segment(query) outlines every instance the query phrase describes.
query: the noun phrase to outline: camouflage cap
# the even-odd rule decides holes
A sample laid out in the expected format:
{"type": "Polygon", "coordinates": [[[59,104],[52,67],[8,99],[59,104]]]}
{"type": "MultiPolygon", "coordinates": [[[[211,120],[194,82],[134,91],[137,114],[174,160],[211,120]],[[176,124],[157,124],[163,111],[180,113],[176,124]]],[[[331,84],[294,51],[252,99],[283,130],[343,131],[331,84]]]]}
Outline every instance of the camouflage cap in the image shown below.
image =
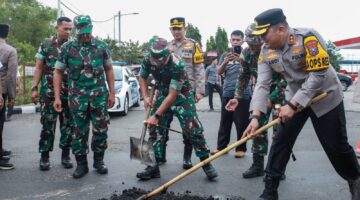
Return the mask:
{"type": "Polygon", "coordinates": [[[92,23],[90,16],[86,15],[79,15],[75,17],[73,21],[74,22],[75,32],[78,35],[91,33],[92,31],[93,26],[92,23]]]}
{"type": "Polygon", "coordinates": [[[254,31],[258,30],[256,29],[256,25],[255,23],[251,23],[247,28],[245,31],[245,42],[246,42],[250,45],[262,45],[263,43],[263,42],[260,35],[256,35],[255,36],[254,31]]]}
{"type": "Polygon", "coordinates": [[[151,60],[152,64],[157,65],[161,64],[163,62],[164,58],[170,54],[170,51],[167,45],[167,40],[163,38],[157,37],[159,36],[154,36],[149,42],[148,47],[150,54],[150,62],[151,60]]]}

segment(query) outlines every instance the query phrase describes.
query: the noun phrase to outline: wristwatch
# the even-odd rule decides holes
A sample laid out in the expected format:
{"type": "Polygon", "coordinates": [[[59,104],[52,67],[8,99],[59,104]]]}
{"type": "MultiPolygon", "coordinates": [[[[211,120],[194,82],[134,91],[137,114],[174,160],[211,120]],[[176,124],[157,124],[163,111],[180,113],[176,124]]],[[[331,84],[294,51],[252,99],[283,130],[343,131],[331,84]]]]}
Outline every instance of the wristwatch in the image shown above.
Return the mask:
{"type": "Polygon", "coordinates": [[[38,91],[38,87],[34,85],[33,85],[31,89],[31,91],[38,91]]]}
{"type": "Polygon", "coordinates": [[[259,115],[255,115],[251,114],[250,115],[249,119],[252,120],[253,119],[257,119],[259,121],[261,117],[259,115]]]}
{"type": "Polygon", "coordinates": [[[289,101],[286,101],[286,103],[292,110],[297,111],[297,106],[296,106],[289,101]]]}

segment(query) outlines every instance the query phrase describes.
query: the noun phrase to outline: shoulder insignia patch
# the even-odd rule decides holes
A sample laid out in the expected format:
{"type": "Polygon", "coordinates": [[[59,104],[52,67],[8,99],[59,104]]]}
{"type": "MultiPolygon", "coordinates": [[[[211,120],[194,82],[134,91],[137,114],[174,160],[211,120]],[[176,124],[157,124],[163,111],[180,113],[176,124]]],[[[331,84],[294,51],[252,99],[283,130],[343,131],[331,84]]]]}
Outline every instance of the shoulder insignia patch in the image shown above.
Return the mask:
{"type": "Polygon", "coordinates": [[[326,51],[321,45],[316,36],[312,35],[311,36],[305,37],[304,40],[304,44],[306,52],[306,66],[305,71],[309,72],[313,71],[317,71],[321,70],[326,69],[330,66],[330,61],[329,56],[326,51]]]}
{"type": "Polygon", "coordinates": [[[202,51],[200,46],[199,43],[196,43],[195,46],[195,52],[193,58],[194,65],[195,64],[199,64],[204,62],[204,59],[202,51]]]}

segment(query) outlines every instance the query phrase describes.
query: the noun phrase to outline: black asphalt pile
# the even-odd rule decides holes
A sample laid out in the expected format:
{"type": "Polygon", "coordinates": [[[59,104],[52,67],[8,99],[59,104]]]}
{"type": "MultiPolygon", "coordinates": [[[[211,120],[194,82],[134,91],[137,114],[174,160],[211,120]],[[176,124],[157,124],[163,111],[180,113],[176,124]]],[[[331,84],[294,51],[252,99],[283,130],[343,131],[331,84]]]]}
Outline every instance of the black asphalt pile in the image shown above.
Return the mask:
{"type": "MultiPolygon", "coordinates": [[[[186,193],[184,194],[176,194],[173,192],[169,192],[161,193],[150,198],[152,200],[244,200],[244,198],[238,197],[219,198],[210,196],[211,197],[204,197],[192,195],[190,195],[191,191],[186,191],[186,193]]],[[[149,193],[149,191],[146,191],[142,189],[133,187],[135,188],[123,190],[121,194],[114,193],[108,200],[130,200],[135,200],[145,194],[149,193]]],[[[107,200],[103,198],[103,199],[100,200],[107,200]]]]}

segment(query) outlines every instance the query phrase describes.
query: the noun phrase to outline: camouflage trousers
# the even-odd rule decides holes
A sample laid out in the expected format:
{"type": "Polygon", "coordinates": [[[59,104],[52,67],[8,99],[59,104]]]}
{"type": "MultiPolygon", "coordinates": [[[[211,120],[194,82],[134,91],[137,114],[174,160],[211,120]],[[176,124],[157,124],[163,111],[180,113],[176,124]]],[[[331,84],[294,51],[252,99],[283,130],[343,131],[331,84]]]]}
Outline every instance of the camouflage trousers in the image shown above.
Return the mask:
{"type": "Polygon", "coordinates": [[[59,117],[60,127],[60,134],[61,132],[59,146],[61,149],[70,148],[72,140],[72,121],[67,102],[66,100],[62,100],[62,105],[64,105],[63,111],[59,113],[54,110],[53,106],[54,100],[46,99],[41,102],[40,106],[41,112],[41,116],[40,121],[42,125],[42,128],[40,136],[39,147],[39,151],[40,153],[53,150],[57,118],[59,117]]]}
{"type": "MultiPolygon", "coordinates": [[[[254,138],[253,141],[252,147],[251,149],[253,154],[260,155],[258,156],[263,156],[267,155],[268,151],[268,130],[264,131],[259,135],[260,136],[254,138]]],[[[267,113],[260,118],[259,123],[259,127],[261,127],[267,124],[268,123],[271,112],[271,109],[269,109],[267,113]]]]}
{"type": "MultiPolygon", "coordinates": [[[[193,98],[182,97],[175,102],[163,115],[158,122],[159,125],[167,126],[169,122],[173,115],[177,117],[181,126],[184,138],[188,138],[190,142],[193,146],[197,157],[202,158],[207,158],[210,152],[203,134],[203,127],[200,121],[196,112],[195,103],[193,98]]],[[[153,146],[155,154],[156,159],[158,160],[162,157],[164,150],[165,143],[168,138],[167,130],[162,128],[152,126],[150,128],[149,141],[153,146]]],[[[154,107],[151,112],[152,116],[154,114],[165,98],[164,96],[158,97],[154,107]]]]}
{"type": "MultiPolygon", "coordinates": [[[[260,156],[264,156],[267,155],[268,151],[268,130],[264,131],[257,137],[253,139],[252,152],[254,154],[256,154],[260,156]]],[[[265,116],[264,114],[261,118],[259,122],[259,128],[265,125],[269,122],[270,115],[272,114],[272,120],[274,120],[277,118],[278,118],[274,109],[268,109],[268,111],[265,116]]],[[[273,128],[273,132],[272,136],[274,137],[275,136],[278,129],[278,125],[275,125],[271,128],[273,128]]]]}
{"type": "Polygon", "coordinates": [[[91,148],[93,152],[99,153],[103,153],[107,148],[107,134],[109,121],[109,117],[106,106],[98,106],[94,107],[89,104],[88,109],[86,110],[71,110],[71,115],[74,121],[73,128],[74,133],[74,137],[72,143],[72,148],[73,154],[78,155],[84,155],[89,152],[88,143],[90,127],[90,120],[92,123],[92,130],[93,134],[91,142],[91,148]]]}

